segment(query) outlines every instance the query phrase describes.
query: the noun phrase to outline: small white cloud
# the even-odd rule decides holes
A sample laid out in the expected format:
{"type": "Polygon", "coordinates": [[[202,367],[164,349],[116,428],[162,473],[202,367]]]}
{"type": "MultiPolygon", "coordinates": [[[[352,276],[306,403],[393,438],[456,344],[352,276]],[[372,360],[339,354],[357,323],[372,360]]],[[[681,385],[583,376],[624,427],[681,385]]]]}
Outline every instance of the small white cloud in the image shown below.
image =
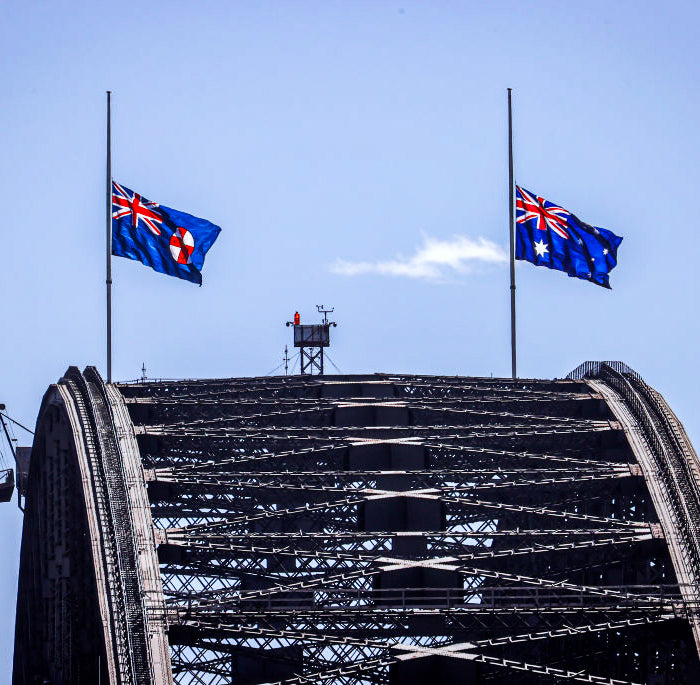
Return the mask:
{"type": "Polygon", "coordinates": [[[337,274],[352,276],[368,274],[376,274],[433,280],[442,280],[454,275],[467,273],[472,265],[477,262],[500,264],[506,262],[508,258],[507,254],[499,245],[483,238],[474,239],[464,236],[455,236],[451,239],[441,240],[425,236],[423,244],[413,256],[405,257],[400,255],[393,259],[381,261],[365,261],[355,262],[338,259],[331,267],[331,271],[337,274]]]}

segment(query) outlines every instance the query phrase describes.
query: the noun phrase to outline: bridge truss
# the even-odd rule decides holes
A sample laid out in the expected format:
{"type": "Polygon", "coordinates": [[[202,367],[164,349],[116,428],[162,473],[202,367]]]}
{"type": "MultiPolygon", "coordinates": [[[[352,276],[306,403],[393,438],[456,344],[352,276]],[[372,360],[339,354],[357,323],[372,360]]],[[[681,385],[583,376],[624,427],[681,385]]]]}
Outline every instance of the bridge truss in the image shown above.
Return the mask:
{"type": "Polygon", "coordinates": [[[399,375],[287,377],[105,384],[94,368],[72,369],[46,393],[40,412],[27,483],[16,628],[14,685],[37,683],[181,684],[268,683],[420,683],[429,677],[444,683],[700,683],[700,465],[684,430],[661,396],[622,363],[586,363],[564,380],[517,380],[399,375]]]}

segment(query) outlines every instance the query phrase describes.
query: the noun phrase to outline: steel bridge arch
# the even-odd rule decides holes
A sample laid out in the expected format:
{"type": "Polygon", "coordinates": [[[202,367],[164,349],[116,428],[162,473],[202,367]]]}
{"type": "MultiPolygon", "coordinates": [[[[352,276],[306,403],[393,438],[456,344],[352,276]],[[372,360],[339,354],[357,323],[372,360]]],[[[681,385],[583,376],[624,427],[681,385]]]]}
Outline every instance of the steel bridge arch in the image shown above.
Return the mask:
{"type": "Polygon", "coordinates": [[[542,683],[546,682],[647,683],[700,682],[700,464],[683,427],[661,396],[621,362],[587,362],[560,381],[395,375],[256,378],[105,384],[95,368],[71,369],[47,391],[40,410],[27,483],[17,611],[13,684],[88,683],[168,685],[172,683],[417,683],[429,676],[442,682],[542,683]]]}

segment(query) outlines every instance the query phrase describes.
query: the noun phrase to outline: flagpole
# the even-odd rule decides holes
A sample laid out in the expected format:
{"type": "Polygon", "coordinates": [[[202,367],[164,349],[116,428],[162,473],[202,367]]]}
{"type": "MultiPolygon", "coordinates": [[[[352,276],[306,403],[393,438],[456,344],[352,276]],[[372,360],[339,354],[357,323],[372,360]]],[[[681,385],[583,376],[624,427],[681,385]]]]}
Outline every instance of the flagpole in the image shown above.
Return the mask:
{"type": "Polygon", "coordinates": [[[512,105],[511,101],[512,89],[508,87],[508,139],[509,161],[509,216],[510,238],[510,278],[511,322],[511,346],[512,378],[517,379],[516,342],[516,309],[515,296],[516,292],[515,273],[515,238],[514,215],[514,188],[513,155],[512,116],[512,105]]]}
{"type": "Polygon", "coordinates": [[[111,91],[106,91],[107,95],[107,149],[106,172],[106,333],[107,355],[107,382],[111,384],[112,378],[112,355],[111,326],[112,320],[111,295],[112,281],[111,268],[112,234],[111,228],[112,188],[111,155],[111,91]]]}

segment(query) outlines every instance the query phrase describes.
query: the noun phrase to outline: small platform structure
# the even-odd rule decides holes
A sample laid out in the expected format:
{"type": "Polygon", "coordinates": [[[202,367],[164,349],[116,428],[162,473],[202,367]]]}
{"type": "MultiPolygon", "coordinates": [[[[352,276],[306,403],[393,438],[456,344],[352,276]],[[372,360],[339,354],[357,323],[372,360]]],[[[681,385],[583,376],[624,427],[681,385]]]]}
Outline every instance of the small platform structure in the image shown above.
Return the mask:
{"type": "Polygon", "coordinates": [[[294,328],[294,347],[300,348],[301,352],[300,359],[300,375],[322,375],[324,371],[324,348],[330,347],[330,326],[337,326],[336,322],[328,321],[327,314],[333,312],[335,308],[324,308],[324,305],[316,305],[318,312],[323,314],[323,321],[319,324],[301,325],[299,311],[295,312],[294,320],[285,324],[294,328]]]}

